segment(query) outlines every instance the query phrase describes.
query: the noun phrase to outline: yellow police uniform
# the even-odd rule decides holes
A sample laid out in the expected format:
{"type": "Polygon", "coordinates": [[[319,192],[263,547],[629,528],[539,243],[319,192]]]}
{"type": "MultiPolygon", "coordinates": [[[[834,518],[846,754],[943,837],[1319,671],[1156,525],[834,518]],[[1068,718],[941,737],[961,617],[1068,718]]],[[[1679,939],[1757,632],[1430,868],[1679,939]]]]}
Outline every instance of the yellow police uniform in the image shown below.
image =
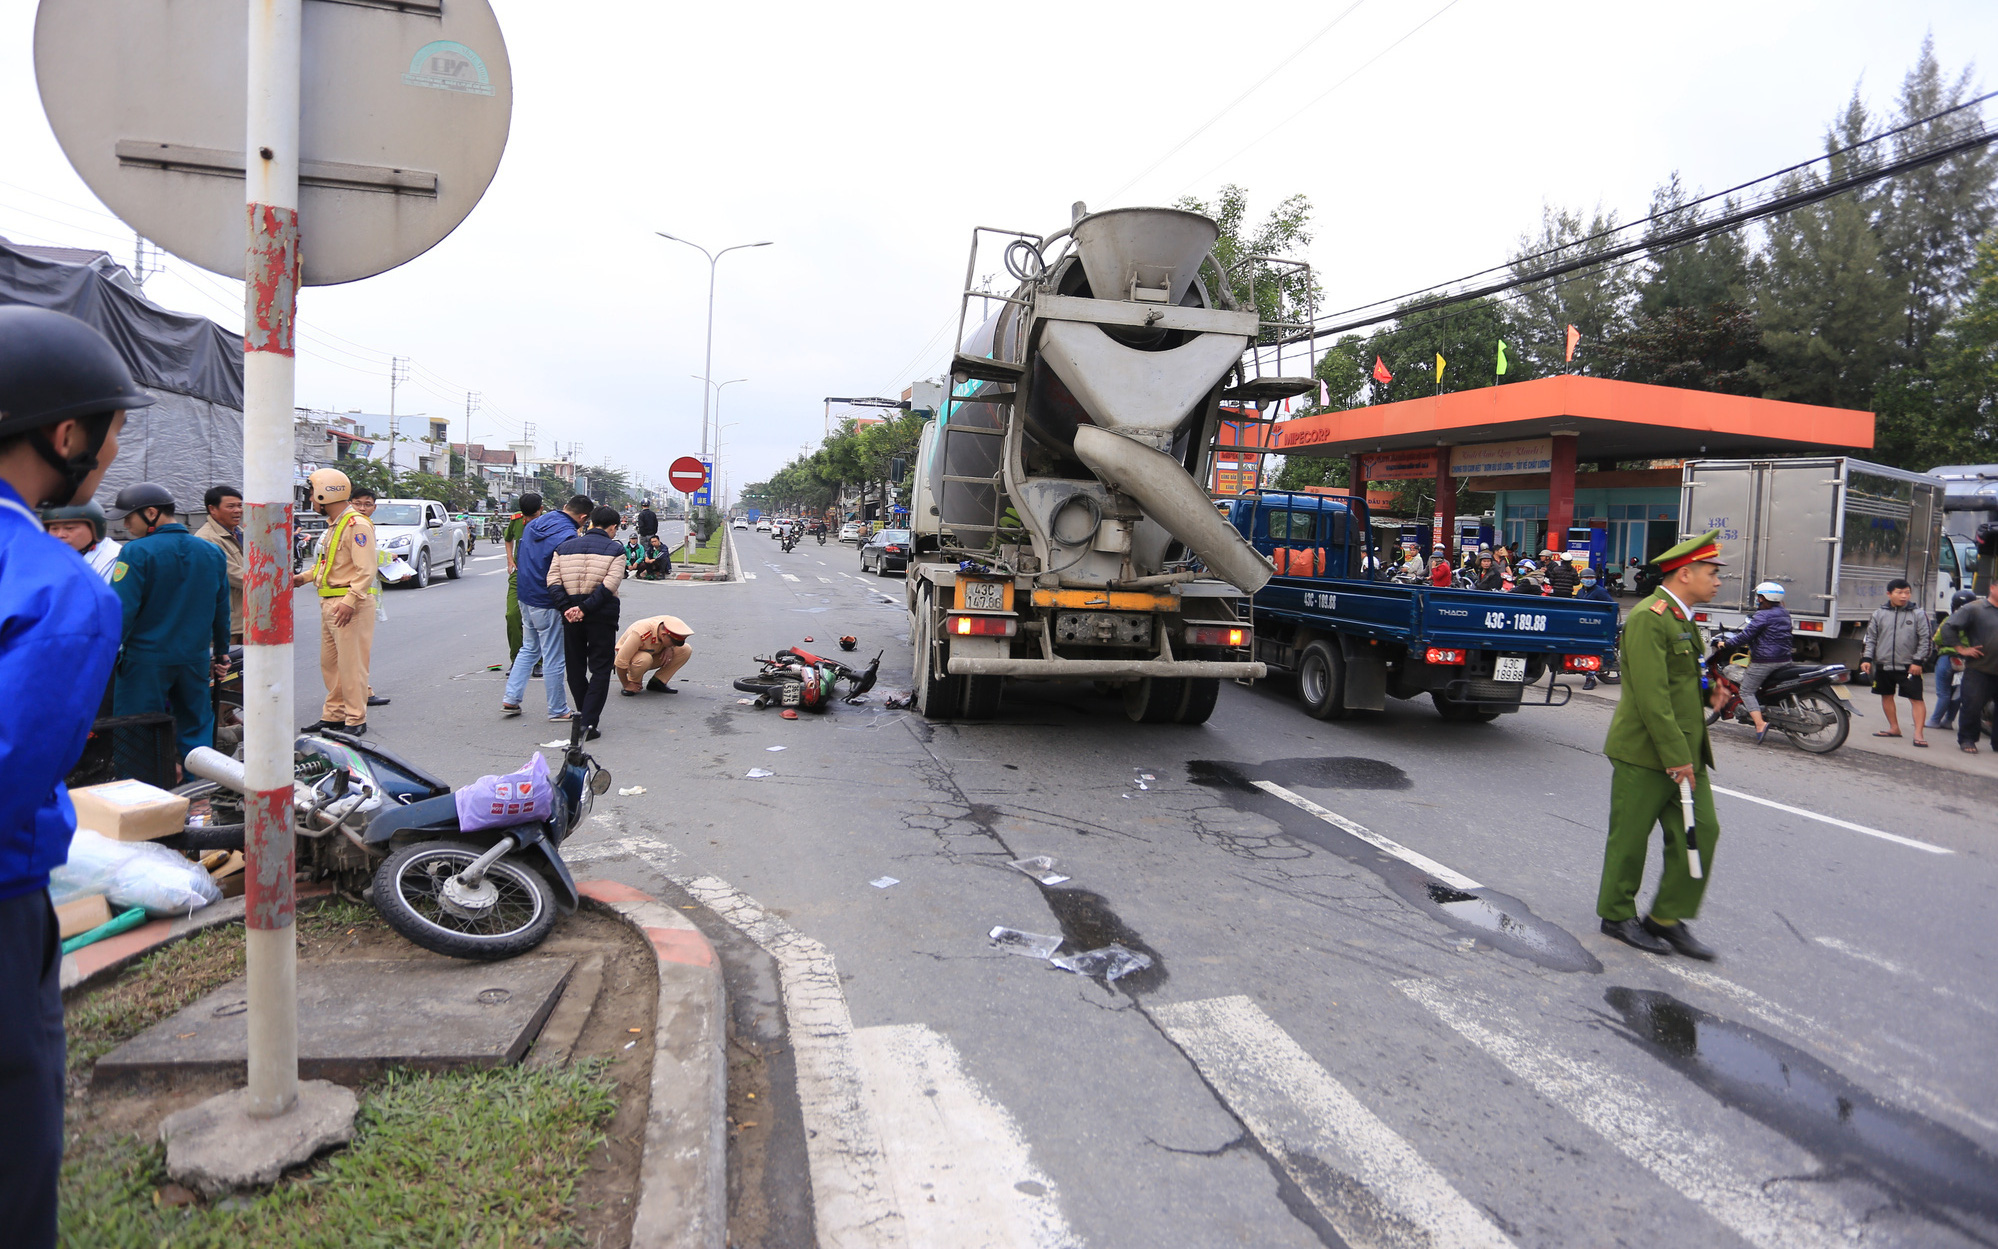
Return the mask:
{"type": "Polygon", "coordinates": [[[349,506],[329,530],[306,581],[317,586],[321,610],[321,670],[327,692],[322,721],[356,726],[366,721],[371,646],[376,620],[373,592],[378,566],[373,523],[349,506]],[[346,626],[335,626],[334,610],[344,600],[351,602],[354,611],[346,626]]]}

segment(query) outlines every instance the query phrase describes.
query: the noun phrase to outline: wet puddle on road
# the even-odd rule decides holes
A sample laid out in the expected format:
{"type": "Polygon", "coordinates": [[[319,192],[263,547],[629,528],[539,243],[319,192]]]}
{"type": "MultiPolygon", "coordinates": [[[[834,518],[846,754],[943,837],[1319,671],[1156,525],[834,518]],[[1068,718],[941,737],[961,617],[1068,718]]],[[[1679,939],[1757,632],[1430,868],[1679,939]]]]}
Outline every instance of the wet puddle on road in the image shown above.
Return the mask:
{"type": "Polygon", "coordinates": [[[1604,998],[1627,1028],[1626,1036],[1722,1102],[1765,1124],[1824,1161],[1826,1177],[1871,1181],[1923,1216],[1953,1223],[1938,1207],[1946,1207],[1987,1220],[1998,1220],[1998,1158],[1967,1137],[1938,1122],[1881,1101],[1811,1055],[1759,1031],[1697,1009],[1664,992],[1611,987],[1604,998]]]}
{"type": "Polygon", "coordinates": [[[1411,788],[1412,782],[1401,769],[1383,761],[1354,757],[1273,760],[1260,765],[1196,759],[1187,763],[1190,782],[1221,793],[1236,810],[1271,818],[1291,837],[1329,851],[1379,876],[1392,892],[1419,911],[1487,945],[1555,971],[1600,973],[1603,965],[1567,930],[1535,915],[1525,901],[1489,888],[1461,889],[1256,787],[1255,781],[1320,788],[1387,790],[1411,788]]]}

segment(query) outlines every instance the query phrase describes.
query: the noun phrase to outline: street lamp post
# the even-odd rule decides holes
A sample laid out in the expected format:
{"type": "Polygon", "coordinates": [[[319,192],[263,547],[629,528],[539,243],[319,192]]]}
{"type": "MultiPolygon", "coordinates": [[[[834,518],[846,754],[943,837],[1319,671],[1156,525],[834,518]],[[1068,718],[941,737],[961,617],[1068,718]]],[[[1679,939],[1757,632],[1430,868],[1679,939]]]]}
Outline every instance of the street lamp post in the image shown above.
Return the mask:
{"type": "MultiPolygon", "coordinates": [[[[710,284],[708,302],[706,344],[703,379],[709,389],[713,387],[711,376],[713,313],[716,267],[720,258],[730,251],[771,245],[770,240],[731,246],[712,253],[700,245],[662,231],[654,231],[661,237],[691,246],[700,251],[710,261],[710,284]]],[[[701,452],[706,455],[709,451],[709,390],[704,388],[701,452]]]]}

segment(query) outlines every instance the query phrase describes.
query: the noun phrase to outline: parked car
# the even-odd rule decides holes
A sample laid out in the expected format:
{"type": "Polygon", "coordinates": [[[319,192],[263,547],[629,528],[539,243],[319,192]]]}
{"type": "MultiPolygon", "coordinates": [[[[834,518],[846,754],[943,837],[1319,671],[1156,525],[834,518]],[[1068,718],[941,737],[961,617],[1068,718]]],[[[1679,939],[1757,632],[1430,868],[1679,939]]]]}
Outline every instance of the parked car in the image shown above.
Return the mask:
{"type": "Polygon", "coordinates": [[[911,532],[905,529],[885,529],[874,535],[860,550],[860,567],[863,572],[872,570],[878,575],[885,575],[891,571],[906,571],[911,543],[911,532]]]}
{"type": "Polygon", "coordinates": [[[841,527],[838,533],[838,541],[845,543],[850,542],[859,545],[864,539],[864,527],[858,522],[846,522],[841,527]]]}
{"type": "Polygon", "coordinates": [[[404,559],[416,573],[402,584],[420,589],[429,586],[433,570],[441,568],[447,578],[456,579],[463,574],[471,542],[466,522],[451,519],[442,503],[421,499],[381,499],[373,516],[378,549],[392,558],[404,559]]]}
{"type": "Polygon", "coordinates": [[[733,520],[731,527],[732,530],[748,530],[750,527],[746,519],[738,517],[733,520]]]}

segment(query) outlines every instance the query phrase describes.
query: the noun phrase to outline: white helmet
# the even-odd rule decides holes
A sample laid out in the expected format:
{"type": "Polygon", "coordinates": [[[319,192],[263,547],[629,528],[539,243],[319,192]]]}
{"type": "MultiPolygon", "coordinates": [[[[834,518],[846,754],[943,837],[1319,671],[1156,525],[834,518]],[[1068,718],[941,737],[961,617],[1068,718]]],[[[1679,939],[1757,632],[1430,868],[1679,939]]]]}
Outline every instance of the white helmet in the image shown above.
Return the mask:
{"type": "Polygon", "coordinates": [[[1779,602],[1785,598],[1786,592],[1782,585],[1773,581],[1766,581],[1757,585],[1754,592],[1759,597],[1779,602]]]}

